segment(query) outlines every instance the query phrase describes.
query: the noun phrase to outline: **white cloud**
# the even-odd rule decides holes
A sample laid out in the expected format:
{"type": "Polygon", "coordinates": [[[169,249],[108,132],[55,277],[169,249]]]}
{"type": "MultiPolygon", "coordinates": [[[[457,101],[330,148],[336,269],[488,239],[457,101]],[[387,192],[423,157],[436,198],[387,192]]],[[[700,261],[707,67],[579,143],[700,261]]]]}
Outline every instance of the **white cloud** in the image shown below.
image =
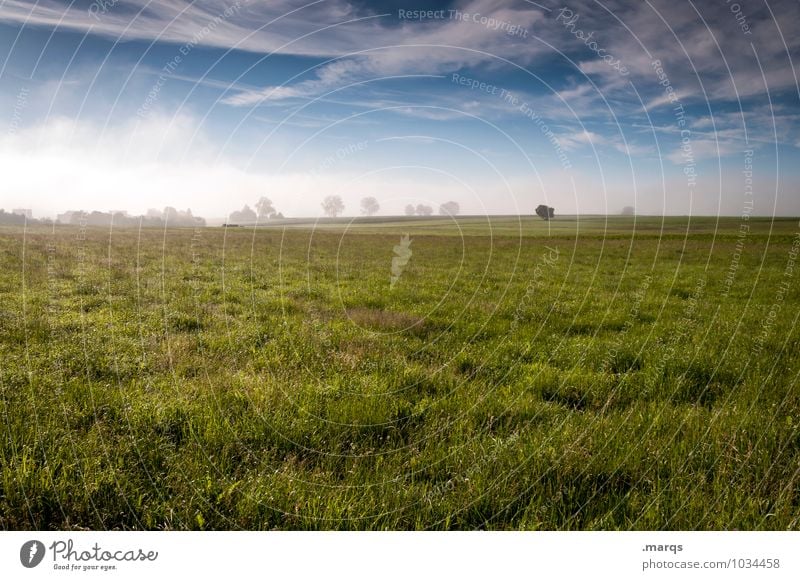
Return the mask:
{"type": "Polygon", "coordinates": [[[307,93],[297,87],[289,86],[272,86],[249,90],[245,90],[223,98],[220,102],[227,104],[238,106],[250,106],[258,104],[264,101],[275,100],[281,100],[289,98],[305,96],[307,93]]]}
{"type": "Polygon", "coordinates": [[[645,111],[649,112],[657,108],[667,105],[677,106],[687,101],[687,98],[691,96],[688,92],[682,91],[675,91],[673,96],[664,93],[652,99],[645,104],[645,111]]]}
{"type": "Polygon", "coordinates": [[[124,125],[105,129],[99,125],[60,118],[0,138],[0,172],[5,176],[0,185],[0,195],[6,204],[20,204],[50,215],[69,209],[122,209],[142,211],[149,207],[177,206],[206,211],[222,209],[226,192],[256,190],[257,184],[252,177],[224,162],[215,163],[216,151],[197,129],[196,121],[186,116],[167,118],[154,116],[145,120],[132,121],[124,125]]]}
{"type": "MultiPolygon", "coordinates": [[[[289,216],[321,216],[320,199],[327,194],[341,194],[348,208],[346,215],[358,214],[358,200],[368,195],[378,196],[385,211],[401,213],[406,202],[437,204],[455,198],[469,211],[509,212],[517,206],[515,200],[495,178],[467,188],[455,178],[429,171],[413,172],[387,161],[387,169],[372,168],[362,173],[351,167],[338,167],[317,171],[264,172],[256,165],[250,168],[237,166],[205,136],[196,119],[186,116],[173,119],[154,116],[105,129],[100,125],[60,118],[0,138],[0,207],[31,207],[37,216],[54,214],[69,210],[126,210],[138,215],[151,207],[191,208],[195,214],[209,218],[223,217],[246,203],[251,204],[264,194],[270,197],[278,210],[289,216]]],[[[525,185],[519,185],[523,198],[527,195],[525,185]]]]}
{"type": "Polygon", "coordinates": [[[654,148],[650,146],[637,145],[632,143],[628,140],[627,142],[618,141],[613,143],[612,146],[618,151],[628,156],[634,156],[638,157],[647,156],[652,156],[654,153],[654,148]]]}
{"type": "Polygon", "coordinates": [[[742,149],[739,143],[730,140],[695,138],[690,141],[690,148],[685,152],[679,147],[665,157],[675,164],[681,165],[687,163],[687,156],[690,152],[692,158],[696,161],[706,159],[715,159],[739,153],[741,153],[742,149]]]}
{"type": "Polygon", "coordinates": [[[587,130],[559,136],[558,141],[563,148],[569,150],[573,150],[579,147],[587,145],[594,147],[604,144],[607,142],[605,138],[597,134],[587,130]]]}

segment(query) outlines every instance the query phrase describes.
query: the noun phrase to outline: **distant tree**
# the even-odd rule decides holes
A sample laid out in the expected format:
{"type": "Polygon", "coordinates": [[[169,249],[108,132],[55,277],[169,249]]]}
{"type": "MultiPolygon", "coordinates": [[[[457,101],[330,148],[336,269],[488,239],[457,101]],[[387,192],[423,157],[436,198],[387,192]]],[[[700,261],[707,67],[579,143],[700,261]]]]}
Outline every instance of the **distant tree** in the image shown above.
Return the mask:
{"type": "Polygon", "coordinates": [[[361,213],[364,215],[371,216],[375,214],[380,210],[380,206],[376,198],[369,196],[371,197],[366,197],[361,200],[361,213]]]}
{"type": "Polygon", "coordinates": [[[329,196],[325,197],[321,205],[325,214],[329,217],[335,218],[344,211],[345,207],[343,202],[340,196],[336,195],[337,196],[329,196]]]}
{"type": "Polygon", "coordinates": [[[283,212],[277,212],[273,217],[273,219],[285,219],[283,214],[281,213],[283,212]]]}
{"type": "MultiPolygon", "coordinates": [[[[164,208],[162,215],[163,219],[167,222],[168,225],[175,225],[178,219],[178,211],[174,207],[168,206],[164,208]]],[[[97,212],[92,212],[93,214],[97,212]]]]}
{"type": "Polygon", "coordinates": [[[255,209],[257,213],[257,217],[260,219],[270,219],[274,217],[277,212],[271,200],[265,197],[261,197],[255,205],[255,209]]]}
{"type": "Polygon", "coordinates": [[[7,225],[21,225],[25,223],[26,219],[24,215],[15,214],[10,212],[6,212],[4,209],[0,209],[0,224],[7,225]]]}
{"type": "Polygon", "coordinates": [[[553,219],[554,215],[554,208],[544,205],[538,205],[535,211],[536,215],[545,220],[553,219]]]}
{"type": "Polygon", "coordinates": [[[635,215],[635,208],[631,206],[624,206],[621,211],[621,215],[626,216],[631,216],[635,215]]]}
{"type": "Polygon", "coordinates": [[[440,205],[439,210],[439,215],[446,215],[453,216],[458,215],[460,211],[460,207],[458,203],[454,201],[449,201],[440,205]]]}
{"type": "MultiPolygon", "coordinates": [[[[92,226],[109,226],[111,223],[111,214],[106,212],[102,212],[94,210],[85,217],[87,225],[92,226]]],[[[174,210],[175,212],[174,208],[169,208],[174,210]]]]}
{"type": "Polygon", "coordinates": [[[240,221],[245,222],[253,222],[257,220],[257,213],[246,204],[240,212],[240,221]]]}
{"type": "Polygon", "coordinates": [[[409,204],[405,206],[405,215],[410,216],[411,216],[415,215],[416,211],[416,209],[414,205],[413,204],[409,204]]]}
{"type": "MultiPolygon", "coordinates": [[[[84,211],[69,210],[57,216],[57,223],[75,225],[84,225],[108,227],[113,224],[113,228],[136,227],[158,227],[162,228],[166,225],[170,227],[197,227],[206,225],[205,218],[194,216],[190,207],[184,211],[178,210],[173,207],[167,207],[163,210],[148,209],[145,215],[130,215],[126,210],[115,210],[104,212],[95,210],[90,212],[84,211]]],[[[12,216],[22,223],[25,219],[24,215],[7,214],[0,208],[0,223],[7,223],[8,216],[12,216]]],[[[53,223],[45,219],[30,219],[28,224],[43,223],[53,223]]]]}
{"type": "Polygon", "coordinates": [[[425,216],[429,216],[433,213],[433,209],[430,205],[418,204],[415,211],[417,215],[425,216]]]}
{"type": "Polygon", "coordinates": [[[177,211],[177,215],[172,225],[182,226],[185,227],[205,225],[205,221],[203,218],[194,216],[191,209],[188,208],[184,211],[177,211]]]}
{"type": "Polygon", "coordinates": [[[232,212],[229,217],[229,223],[237,224],[246,223],[252,223],[257,220],[258,216],[254,210],[247,205],[245,205],[241,210],[232,212]]]}
{"type": "Polygon", "coordinates": [[[25,209],[19,208],[21,209],[13,209],[11,213],[16,215],[20,215],[25,217],[29,220],[33,220],[33,213],[31,209],[25,209]]]}

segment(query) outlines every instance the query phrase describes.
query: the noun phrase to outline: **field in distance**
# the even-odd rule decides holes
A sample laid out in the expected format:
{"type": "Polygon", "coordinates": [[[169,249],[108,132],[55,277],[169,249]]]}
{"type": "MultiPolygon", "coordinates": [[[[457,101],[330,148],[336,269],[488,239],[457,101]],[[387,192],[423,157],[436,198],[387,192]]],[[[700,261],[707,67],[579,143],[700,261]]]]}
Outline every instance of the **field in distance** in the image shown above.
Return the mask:
{"type": "Polygon", "coordinates": [[[559,217],[548,223],[537,218],[483,217],[287,221],[260,227],[169,229],[0,228],[0,417],[0,527],[7,529],[798,529],[800,525],[800,353],[799,228],[798,219],[559,217]]]}
{"type": "Polygon", "coordinates": [[[738,235],[742,227],[749,233],[768,235],[792,234],[798,231],[798,219],[792,218],[750,217],[746,219],[729,217],[693,216],[638,216],[634,217],[593,215],[577,216],[558,216],[549,222],[533,216],[459,216],[455,218],[442,216],[380,217],[329,218],[307,219],[298,218],[265,221],[258,225],[259,229],[279,230],[286,229],[309,229],[371,233],[398,234],[410,233],[436,235],[467,235],[533,237],[590,236],[594,237],[643,236],[684,236],[688,235],[723,236],[738,235]]]}

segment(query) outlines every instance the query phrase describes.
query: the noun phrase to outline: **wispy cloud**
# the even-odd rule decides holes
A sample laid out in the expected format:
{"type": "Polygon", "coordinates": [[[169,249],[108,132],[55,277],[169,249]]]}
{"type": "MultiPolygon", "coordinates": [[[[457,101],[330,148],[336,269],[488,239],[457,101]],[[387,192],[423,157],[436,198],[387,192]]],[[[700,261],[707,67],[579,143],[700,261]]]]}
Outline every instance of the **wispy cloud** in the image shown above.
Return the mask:
{"type": "Polygon", "coordinates": [[[257,89],[243,90],[222,99],[223,103],[236,106],[251,106],[269,100],[282,100],[294,97],[304,97],[311,93],[299,87],[293,86],[270,86],[257,89]]]}

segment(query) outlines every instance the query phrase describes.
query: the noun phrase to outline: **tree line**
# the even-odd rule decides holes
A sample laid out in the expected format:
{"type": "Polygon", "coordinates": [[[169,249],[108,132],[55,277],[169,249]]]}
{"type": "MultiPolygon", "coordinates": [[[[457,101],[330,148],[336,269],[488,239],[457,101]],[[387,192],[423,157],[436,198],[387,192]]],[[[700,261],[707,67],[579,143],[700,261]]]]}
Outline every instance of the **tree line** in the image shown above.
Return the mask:
{"type": "MultiPolygon", "coordinates": [[[[284,215],[276,209],[273,203],[269,198],[261,197],[252,208],[247,204],[240,210],[235,211],[228,215],[227,224],[234,225],[260,223],[275,219],[284,219],[284,215]]],[[[329,195],[322,200],[321,207],[325,216],[334,218],[343,214],[346,208],[345,203],[340,195],[329,195]]],[[[372,216],[377,214],[381,207],[379,202],[374,196],[368,196],[361,199],[360,204],[360,213],[365,216],[372,216]]],[[[405,209],[405,215],[429,216],[433,214],[433,207],[425,204],[414,205],[410,204],[405,209]]],[[[460,210],[459,204],[453,200],[439,205],[439,215],[454,216],[459,214],[460,210]]]]}
{"type": "MultiPolygon", "coordinates": [[[[179,210],[172,207],[166,207],[162,210],[150,209],[143,215],[131,215],[123,211],[113,211],[105,212],[97,211],[71,210],[57,215],[55,222],[61,224],[81,226],[124,227],[163,227],[167,226],[184,227],[204,227],[206,223],[205,218],[194,216],[191,209],[179,210]]],[[[48,225],[54,222],[49,218],[34,218],[31,210],[13,210],[9,213],[0,208],[0,225],[48,225]]]]}
{"type": "MultiPolygon", "coordinates": [[[[326,216],[331,217],[337,217],[344,212],[345,206],[341,196],[335,195],[331,195],[324,198],[321,205],[322,209],[326,216]]],[[[370,196],[361,199],[360,206],[361,214],[367,216],[372,216],[378,213],[380,209],[380,205],[378,201],[375,197],[370,196]]],[[[433,214],[433,207],[425,204],[417,204],[419,205],[408,204],[405,208],[405,214],[408,216],[428,216],[433,214]]],[[[439,215],[450,216],[458,215],[460,211],[460,205],[454,201],[449,201],[439,205],[439,215]]]]}

